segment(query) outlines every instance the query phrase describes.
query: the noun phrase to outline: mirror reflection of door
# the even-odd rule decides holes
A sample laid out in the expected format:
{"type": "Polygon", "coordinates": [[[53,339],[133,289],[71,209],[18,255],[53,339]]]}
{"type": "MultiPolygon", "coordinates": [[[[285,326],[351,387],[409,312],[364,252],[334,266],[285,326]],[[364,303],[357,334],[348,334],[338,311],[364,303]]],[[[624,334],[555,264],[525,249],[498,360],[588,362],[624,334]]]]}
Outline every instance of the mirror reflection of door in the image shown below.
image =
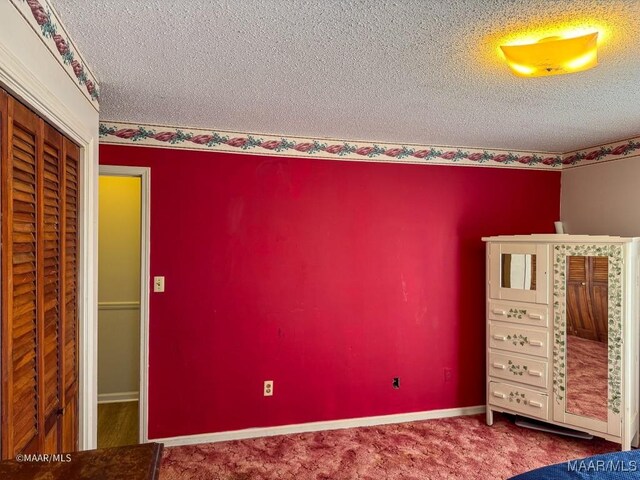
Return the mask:
{"type": "Polygon", "coordinates": [[[598,256],[567,256],[566,313],[566,412],[603,421],[608,419],[607,405],[608,393],[608,257],[598,256]]]}

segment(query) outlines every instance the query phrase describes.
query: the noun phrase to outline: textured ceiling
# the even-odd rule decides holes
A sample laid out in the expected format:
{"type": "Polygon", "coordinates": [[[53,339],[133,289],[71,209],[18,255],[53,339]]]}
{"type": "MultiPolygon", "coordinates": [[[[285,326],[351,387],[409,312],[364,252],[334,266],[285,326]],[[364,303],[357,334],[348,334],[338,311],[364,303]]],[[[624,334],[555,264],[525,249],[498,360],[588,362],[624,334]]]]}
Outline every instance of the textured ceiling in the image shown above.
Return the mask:
{"type": "Polygon", "coordinates": [[[640,0],[254,0],[217,1],[195,0],[53,0],[63,22],[102,84],[101,119],[199,127],[237,131],[375,141],[562,152],[640,135],[640,0]],[[560,27],[599,27],[603,33],[599,51],[600,65],[592,70],[570,75],[529,79],[514,77],[498,57],[498,44],[534,30],[539,37],[557,33],[560,27]]]}

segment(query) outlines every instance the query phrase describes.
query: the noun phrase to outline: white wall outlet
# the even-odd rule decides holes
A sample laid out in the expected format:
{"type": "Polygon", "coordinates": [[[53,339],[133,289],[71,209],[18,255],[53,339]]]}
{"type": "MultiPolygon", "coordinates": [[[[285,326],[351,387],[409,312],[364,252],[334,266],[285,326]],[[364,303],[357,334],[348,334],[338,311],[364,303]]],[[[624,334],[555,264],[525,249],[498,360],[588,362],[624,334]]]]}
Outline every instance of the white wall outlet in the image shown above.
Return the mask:
{"type": "Polygon", "coordinates": [[[165,290],[165,277],[163,276],[156,276],[154,277],[153,288],[154,292],[164,292],[165,290]]]}
{"type": "Polygon", "coordinates": [[[274,382],[273,380],[268,380],[264,381],[264,388],[263,392],[264,396],[273,396],[274,382]]]}

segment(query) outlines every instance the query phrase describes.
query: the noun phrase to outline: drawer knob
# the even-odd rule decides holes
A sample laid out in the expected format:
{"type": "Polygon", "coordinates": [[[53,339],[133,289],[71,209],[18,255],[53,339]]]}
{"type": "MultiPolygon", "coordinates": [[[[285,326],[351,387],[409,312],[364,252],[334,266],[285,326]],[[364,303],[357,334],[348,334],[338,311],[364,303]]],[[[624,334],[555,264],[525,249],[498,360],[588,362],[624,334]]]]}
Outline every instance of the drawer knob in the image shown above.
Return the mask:
{"type": "Polygon", "coordinates": [[[532,340],[528,342],[531,346],[540,347],[543,345],[543,342],[541,341],[532,340]]]}
{"type": "Polygon", "coordinates": [[[542,320],[542,316],[543,315],[539,314],[530,313],[528,316],[532,319],[538,320],[542,320]]]}
{"type": "Polygon", "coordinates": [[[494,340],[501,341],[505,341],[506,339],[507,338],[503,335],[494,334],[493,336],[494,340]]]}
{"type": "Polygon", "coordinates": [[[503,370],[506,369],[506,366],[503,364],[496,362],[494,362],[493,365],[494,368],[503,370]]]}
{"type": "Polygon", "coordinates": [[[530,400],[529,403],[530,406],[537,408],[542,408],[542,403],[541,403],[534,401],[530,400]]]}
{"type": "Polygon", "coordinates": [[[529,370],[528,372],[530,376],[541,377],[543,372],[534,370],[529,370]]]}
{"type": "Polygon", "coordinates": [[[494,391],[493,394],[494,397],[500,398],[502,399],[506,398],[506,394],[500,392],[494,391]]]}
{"type": "Polygon", "coordinates": [[[494,314],[503,316],[506,315],[506,311],[502,309],[494,309],[492,310],[494,314]]]}

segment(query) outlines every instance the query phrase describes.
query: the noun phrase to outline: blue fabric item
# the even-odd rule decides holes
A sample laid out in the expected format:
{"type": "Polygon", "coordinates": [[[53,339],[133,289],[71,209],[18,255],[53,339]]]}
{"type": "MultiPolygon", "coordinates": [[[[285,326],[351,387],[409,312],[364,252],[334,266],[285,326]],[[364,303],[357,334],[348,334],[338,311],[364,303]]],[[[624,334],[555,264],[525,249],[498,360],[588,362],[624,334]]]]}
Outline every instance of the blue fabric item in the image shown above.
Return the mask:
{"type": "Polygon", "coordinates": [[[640,450],[630,450],[632,451],[617,452],[598,455],[578,460],[574,460],[540,468],[512,477],[511,480],[560,480],[569,479],[573,480],[582,479],[617,480],[640,479],[640,450]]]}

